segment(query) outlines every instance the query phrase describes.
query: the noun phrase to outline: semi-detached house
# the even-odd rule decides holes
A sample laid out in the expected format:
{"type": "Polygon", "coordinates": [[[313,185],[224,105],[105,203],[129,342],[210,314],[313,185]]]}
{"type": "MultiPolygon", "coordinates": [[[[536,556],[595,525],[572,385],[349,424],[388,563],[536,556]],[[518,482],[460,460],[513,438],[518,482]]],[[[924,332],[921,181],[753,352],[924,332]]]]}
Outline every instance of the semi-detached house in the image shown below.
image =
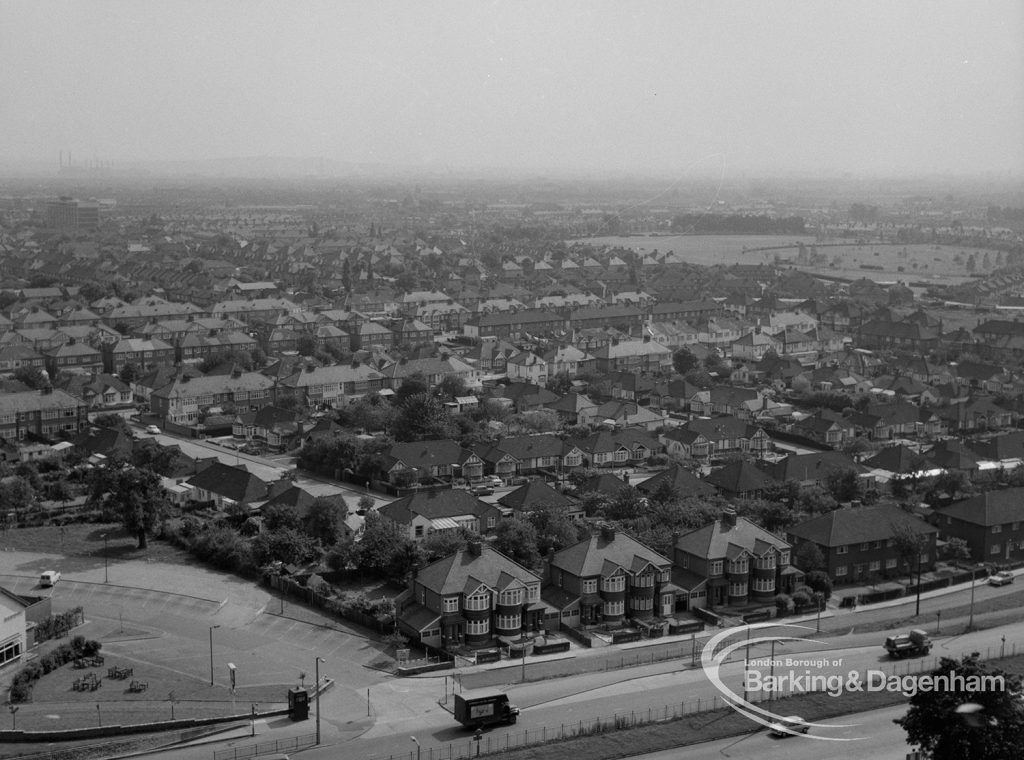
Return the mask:
{"type": "Polygon", "coordinates": [[[629,535],[617,531],[611,525],[603,525],[598,533],[576,544],[555,552],[548,557],[546,584],[542,592],[545,602],[559,611],[561,624],[573,627],[611,623],[619,623],[628,618],[640,621],[670,617],[674,614],[676,589],[671,580],[671,561],[629,535]]]}
{"type": "Polygon", "coordinates": [[[229,408],[238,413],[257,410],[275,401],[275,380],[258,373],[236,371],[229,375],[217,375],[201,377],[180,376],[164,387],[153,391],[150,396],[150,407],[153,414],[167,422],[180,425],[193,425],[206,410],[212,407],[229,408]]]}
{"type": "Polygon", "coordinates": [[[281,380],[279,384],[281,393],[289,393],[300,403],[308,407],[334,407],[387,387],[385,375],[366,364],[346,364],[323,367],[309,365],[281,380]]]}
{"type": "Polygon", "coordinates": [[[525,633],[538,632],[542,629],[546,607],[541,600],[541,577],[484,543],[473,541],[464,549],[424,567],[417,572],[408,589],[395,599],[399,629],[413,640],[424,645],[441,648],[463,644],[476,648],[496,645],[504,638],[517,638],[525,633]]]}

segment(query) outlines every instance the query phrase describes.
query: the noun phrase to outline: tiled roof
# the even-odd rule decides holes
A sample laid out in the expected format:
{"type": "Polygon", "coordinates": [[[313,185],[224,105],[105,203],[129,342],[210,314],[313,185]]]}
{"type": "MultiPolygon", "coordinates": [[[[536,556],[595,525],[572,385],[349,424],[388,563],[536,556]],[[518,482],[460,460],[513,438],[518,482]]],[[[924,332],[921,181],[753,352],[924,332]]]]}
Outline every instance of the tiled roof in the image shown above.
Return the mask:
{"type": "Polygon", "coordinates": [[[938,533],[937,528],[894,505],[878,505],[838,509],[791,527],[787,531],[790,535],[827,547],[856,544],[893,538],[895,527],[906,526],[921,534],[938,533]]]}
{"type": "Polygon", "coordinates": [[[756,556],[761,556],[773,547],[777,550],[789,549],[789,544],[780,538],[743,517],[736,516],[734,525],[730,524],[729,517],[723,517],[709,524],[681,536],[676,540],[675,547],[680,550],[705,559],[721,559],[728,556],[731,546],[745,550],[756,556]]]}
{"type": "Polygon", "coordinates": [[[670,560],[630,536],[619,531],[610,532],[603,530],[589,538],[555,553],[550,562],[551,566],[579,577],[589,577],[610,574],[608,562],[612,563],[612,567],[621,567],[631,572],[648,564],[652,564],[659,568],[668,569],[671,565],[670,560]]]}
{"type": "Polygon", "coordinates": [[[462,594],[468,587],[471,591],[482,584],[496,590],[506,588],[517,581],[523,584],[539,583],[541,579],[537,574],[522,566],[492,547],[483,544],[477,557],[469,547],[421,568],[417,574],[416,581],[423,586],[441,595],[462,594]]]}
{"type": "Polygon", "coordinates": [[[1024,517],[1024,488],[1010,488],[1005,490],[991,491],[935,509],[937,514],[956,518],[963,521],[988,527],[1021,521],[1024,517]]]}

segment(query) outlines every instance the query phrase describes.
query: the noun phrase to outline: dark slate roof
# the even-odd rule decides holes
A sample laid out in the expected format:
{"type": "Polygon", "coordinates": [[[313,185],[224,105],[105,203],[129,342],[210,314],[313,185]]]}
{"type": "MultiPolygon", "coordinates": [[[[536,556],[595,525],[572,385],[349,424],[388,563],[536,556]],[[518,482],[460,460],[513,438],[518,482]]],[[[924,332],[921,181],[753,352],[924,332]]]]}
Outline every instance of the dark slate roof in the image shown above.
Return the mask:
{"type": "Polygon", "coordinates": [[[938,533],[937,528],[892,504],[838,509],[791,527],[787,531],[789,535],[827,547],[857,544],[871,541],[886,540],[893,537],[893,526],[907,525],[919,533],[938,533]]]}
{"type": "Polygon", "coordinates": [[[583,494],[595,492],[604,494],[610,496],[617,496],[623,488],[628,488],[631,486],[620,477],[611,473],[605,472],[590,477],[582,483],[578,490],[578,494],[583,494]]]}
{"type": "Polygon", "coordinates": [[[618,531],[611,534],[604,530],[580,542],[555,553],[550,560],[550,566],[579,577],[606,576],[611,574],[620,566],[630,573],[636,572],[648,563],[667,570],[671,565],[670,560],[628,535],[618,531]]]}
{"type": "Polygon", "coordinates": [[[480,556],[474,555],[469,547],[423,567],[417,574],[416,579],[421,585],[441,595],[450,595],[464,592],[482,584],[499,591],[513,585],[517,581],[523,584],[536,583],[541,580],[539,576],[485,543],[480,548],[480,556]]]}
{"type": "Polygon", "coordinates": [[[763,556],[771,548],[778,550],[788,549],[790,545],[785,541],[743,517],[735,516],[735,524],[731,525],[729,519],[725,516],[711,523],[681,536],[675,541],[675,548],[704,559],[721,559],[738,554],[738,549],[745,550],[755,556],[763,556]]]}
{"type": "Polygon", "coordinates": [[[978,470],[978,464],[976,455],[957,439],[946,439],[935,444],[928,452],[928,458],[940,467],[949,469],[966,470],[978,470]]]}
{"type": "Polygon", "coordinates": [[[187,484],[219,495],[239,503],[257,501],[266,498],[267,492],[267,486],[264,482],[244,468],[217,462],[199,473],[188,480],[187,484]]]}
{"type": "Polygon", "coordinates": [[[465,490],[446,490],[442,491],[420,491],[401,498],[382,507],[379,513],[397,523],[408,524],[416,514],[429,519],[445,517],[453,517],[470,514],[480,517],[491,515],[498,517],[501,512],[494,506],[482,501],[465,490]]]}
{"type": "Polygon", "coordinates": [[[1012,459],[1024,457],[1024,432],[1011,432],[971,444],[971,448],[981,459],[992,460],[1012,459]]]}
{"type": "Polygon", "coordinates": [[[1002,525],[1024,520],[1024,488],[1012,488],[1004,490],[991,491],[935,509],[937,514],[949,516],[971,523],[984,526],[1002,525]]]}
{"type": "Polygon", "coordinates": [[[762,490],[773,485],[777,485],[777,481],[759,469],[751,462],[741,460],[728,463],[724,466],[713,471],[705,478],[705,482],[714,486],[729,494],[740,495],[762,490]]]}
{"type": "Polygon", "coordinates": [[[716,492],[713,487],[709,485],[680,465],[676,464],[636,485],[637,490],[648,496],[656,491],[662,484],[667,482],[682,497],[712,495],[716,492]]]}
{"type": "Polygon", "coordinates": [[[818,452],[798,455],[790,454],[778,462],[764,466],[765,471],[774,478],[781,481],[790,480],[807,481],[824,480],[831,471],[851,469],[862,474],[866,469],[843,454],[838,452],[818,452]]]}
{"type": "Polygon", "coordinates": [[[907,474],[930,468],[932,464],[925,458],[902,444],[894,446],[890,446],[882,449],[873,456],[861,463],[865,466],[874,469],[880,469],[895,473],[907,474]]]}
{"type": "Polygon", "coordinates": [[[520,510],[528,510],[538,505],[543,505],[561,507],[567,507],[573,505],[573,501],[553,488],[540,478],[535,478],[498,499],[498,503],[510,508],[520,510]]]}

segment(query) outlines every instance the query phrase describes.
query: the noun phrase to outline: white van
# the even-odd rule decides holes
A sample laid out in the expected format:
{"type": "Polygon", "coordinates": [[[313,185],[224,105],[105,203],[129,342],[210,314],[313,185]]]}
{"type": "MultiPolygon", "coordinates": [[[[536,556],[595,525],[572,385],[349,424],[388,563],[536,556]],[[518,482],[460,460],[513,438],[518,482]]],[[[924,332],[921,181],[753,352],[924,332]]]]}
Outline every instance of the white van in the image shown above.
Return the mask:
{"type": "Polygon", "coordinates": [[[50,570],[42,573],[39,582],[40,586],[45,587],[52,587],[60,580],[61,576],[59,571],[50,570]]]}

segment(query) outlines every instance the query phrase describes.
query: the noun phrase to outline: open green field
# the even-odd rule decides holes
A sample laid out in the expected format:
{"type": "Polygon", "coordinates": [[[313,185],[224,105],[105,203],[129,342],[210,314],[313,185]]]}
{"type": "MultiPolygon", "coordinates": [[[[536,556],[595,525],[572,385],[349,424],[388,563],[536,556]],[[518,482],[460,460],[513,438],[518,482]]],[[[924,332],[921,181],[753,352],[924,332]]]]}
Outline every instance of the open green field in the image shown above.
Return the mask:
{"type": "Polygon", "coordinates": [[[649,254],[656,251],[663,253],[671,251],[679,255],[688,263],[699,265],[733,264],[737,263],[752,264],[771,263],[774,259],[773,253],[744,253],[749,249],[762,247],[791,246],[794,255],[800,242],[810,245],[815,242],[814,236],[732,235],[654,235],[650,236],[610,236],[589,238],[570,242],[580,242],[598,246],[604,245],[635,250],[643,254],[649,254]]]}
{"type": "Polygon", "coordinates": [[[817,241],[813,236],[727,235],[653,235],[649,236],[611,236],[588,238],[577,242],[625,248],[645,253],[674,251],[689,263],[700,265],[782,263],[813,272],[854,279],[865,277],[879,281],[932,282],[936,284],[953,284],[971,279],[966,263],[973,254],[976,258],[976,273],[985,273],[998,265],[997,252],[967,247],[923,244],[898,245],[866,244],[861,245],[844,241],[817,241]],[[807,246],[816,245],[824,261],[817,265],[797,263],[798,245],[802,242],[807,246]],[[986,253],[989,257],[989,267],[985,267],[986,253]],[[863,265],[882,269],[861,269],[863,265]],[[768,247],[775,250],[757,250],[768,247]]]}

